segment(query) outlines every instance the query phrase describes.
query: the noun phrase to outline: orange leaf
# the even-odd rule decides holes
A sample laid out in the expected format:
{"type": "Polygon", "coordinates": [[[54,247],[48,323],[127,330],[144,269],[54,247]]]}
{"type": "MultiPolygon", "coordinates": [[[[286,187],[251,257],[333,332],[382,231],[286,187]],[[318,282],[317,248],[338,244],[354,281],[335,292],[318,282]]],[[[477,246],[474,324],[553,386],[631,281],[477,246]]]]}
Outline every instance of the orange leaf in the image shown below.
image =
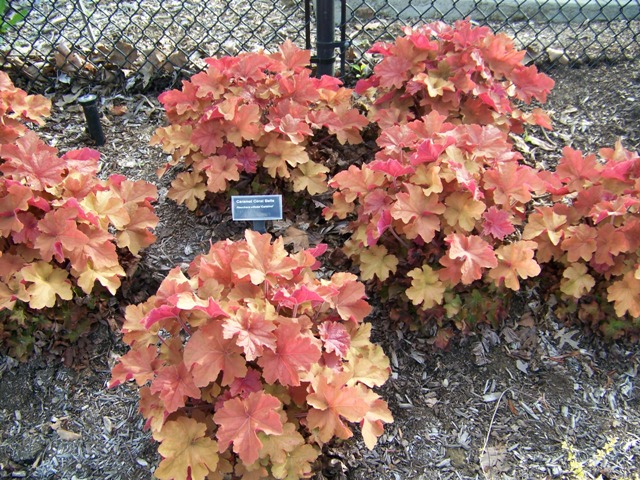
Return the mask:
{"type": "Polygon", "coordinates": [[[263,445],[256,433],[261,432],[274,435],[283,434],[283,424],[278,412],[282,406],[280,400],[273,396],[260,391],[250,393],[245,399],[235,398],[225,401],[222,407],[218,409],[213,418],[219,426],[217,433],[219,445],[219,451],[224,452],[233,442],[233,450],[245,464],[250,465],[259,458],[259,453],[263,445]]]}
{"type": "Polygon", "coordinates": [[[243,350],[232,340],[223,338],[222,326],[218,321],[206,325],[196,331],[186,344],[184,352],[184,361],[187,368],[191,371],[196,386],[203,387],[216,380],[220,372],[223,371],[222,385],[230,385],[235,379],[244,377],[248,371],[242,354],[243,350]]]}
{"type": "Polygon", "coordinates": [[[90,192],[82,201],[81,205],[86,212],[92,213],[98,216],[102,228],[107,229],[111,223],[115,228],[119,230],[130,221],[129,215],[124,206],[123,200],[115,193],[109,190],[90,192]]]}
{"type": "Polygon", "coordinates": [[[342,272],[334,274],[331,278],[331,285],[338,287],[338,294],[332,300],[338,313],[343,320],[351,320],[357,323],[361,322],[371,312],[372,308],[366,301],[365,288],[363,284],[357,281],[357,277],[350,273],[342,272]]]}
{"type": "Polygon", "coordinates": [[[581,257],[586,263],[590,260],[597,248],[596,243],[598,234],[596,228],[590,226],[585,224],[581,224],[576,226],[570,226],[564,230],[564,240],[560,243],[561,248],[567,252],[567,258],[569,262],[577,262],[581,257]]]}
{"type": "Polygon", "coordinates": [[[320,376],[314,383],[314,393],[307,395],[307,403],[312,406],[307,415],[307,424],[310,429],[318,429],[318,437],[323,442],[327,442],[334,436],[344,439],[350,438],[353,434],[343,421],[342,418],[352,422],[358,422],[364,419],[369,407],[361,397],[359,388],[353,387],[348,387],[341,383],[339,378],[334,380],[337,384],[329,384],[326,376],[320,376]]]}
{"type": "Polygon", "coordinates": [[[478,236],[465,236],[458,234],[450,234],[445,241],[450,245],[448,257],[454,260],[459,259],[462,261],[460,267],[461,279],[462,283],[466,285],[481,278],[483,268],[492,268],[496,267],[498,263],[494,252],[491,245],[478,236]]]}
{"type": "Polygon", "coordinates": [[[158,222],[158,218],[151,208],[141,207],[130,213],[131,219],[124,229],[116,234],[118,248],[128,248],[132,254],[137,255],[144,248],[150,245],[155,241],[156,237],[149,229],[154,228],[158,222]]]}
{"type": "Polygon", "coordinates": [[[158,360],[157,349],[154,345],[150,345],[145,349],[131,350],[120,358],[115,366],[112,370],[112,378],[108,384],[108,388],[112,388],[130,380],[134,379],[139,386],[143,386],[147,381],[152,380],[155,375],[155,369],[158,365],[158,360]]]}
{"type": "Polygon", "coordinates": [[[198,163],[201,169],[204,170],[207,176],[207,190],[214,193],[226,191],[228,188],[228,181],[238,181],[240,177],[237,163],[234,159],[223,156],[213,156],[205,159],[198,163]]]}
{"type": "Polygon", "coordinates": [[[553,245],[558,245],[563,235],[563,231],[560,227],[566,223],[567,219],[566,215],[559,215],[550,207],[537,207],[535,212],[528,216],[528,222],[523,231],[523,240],[532,240],[541,235],[546,234],[553,245]]]}
{"type": "Polygon", "coordinates": [[[614,302],[614,306],[616,313],[619,317],[623,317],[628,312],[634,318],[640,317],[640,279],[634,278],[634,272],[630,271],[625,274],[622,279],[615,281],[607,289],[609,302],[614,302]]]}
{"type": "Polygon", "coordinates": [[[288,322],[281,322],[275,333],[277,340],[275,349],[265,349],[263,356],[258,360],[258,364],[263,368],[263,375],[266,382],[273,385],[277,380],[280,384],[287,386],[300,386],[299,372],[307,372],[311,366],[320,360],[321,352],[316,339],[311,336],[306,336],[302,334],[300,325],[296,321],[292,320],[288,322]]]}
{"type": "Polygon", "coordinates": [[[254,285],[259,285],[266,281],[272,284],[276,283],[278,278],[291,279],[293,275],[293,269],[297,266],[297,262],[288,256],[287,252],[284,247],[282,238],[278,238],[272,245],[270,235],[247,230],[245,233],[246,243],[247,241],[245,250],[247,254],[244,261],[239,260],[235,270],[239,278],[250,275],[251,281],[254,285]]]}
{"type": "Polygon", "coordinates": [[[163,458],[153,475],[162,480],[204,480],[211,472],[215,472],[219,458],[217,451],[218,447],[217,442],[206,435],[206,425],[194,419],[182,416],[165,424],[160,431],[154,433],[153,438],[162,443],[157,449],[163,458]]]}
{"type": "Polygon", "coordinates": [[[193,129],[191,125],[171,125],[167,127],[161,127],[156,130],[150,140],[150,145],[156,145],[161,144],[165,153],[174,154],[178,157],[183,157],[196,150],[196,145],[193,144],[191,139],[193,129]]]}
{"type": "Polygon", "coordinates": [[[368,410],[362,422],[361,427],[363,437],[366,447],[372,450],[375,446],[379,437],[383,434],[384,428],[384,423],[389,423],[393,422],[393,417],[386,402],[379,397],[379,395],[363,386],[360,386],[361,394],[368,405],[368,410]]]}
{"type": "Polygon", "coordinates": [[[35,246],[40,252],[43,260],[48,261],[53,257],[59,262],[63,262],[67,255],[77,249],[81,249],[85,244],[89,242],[89,238],[79,230],[76,221],[78,210],[71,208],[60,208],[48,212],[38,224],[38,229],[40,233],[35,242],[35,246]]]}
{"type": "Polygon", "coordinates": [[[440,230],[440,220],[439,215],[443,213],[447,208],[441,203],[437,194],[426,195],[422,187],[408,183],[403,186],[407,191],[407,193],[398,193],[396,202],[391,209],[391,214],[394,219],[399,219],[405,224],[404,231],[408,239],[413,239],[419,236],[427,243],[433,240],[436,231],[440,230]]]}
{"type": "Polygon", "coordinates": [[[279,139],[274,137],[270,141],[265,150],[266,154],[262,165],[267,169],[270,176],[274,178],[278,177],[285,178],[289,178],[288,164],[293,167],[309,162],[309,158],[304,145],[297,145],[289,141],[279,139]]]}
{"type": "Polygon", "coordinates": [[[171,183],[171,188],[167,196],[179,203],[184,203],[188,209],[192,211],[196,209],[198,200],[204,199],[206,195],[206,186],[202,177],[199,172],[194,171],[192,172],[180,172],[171,183]]]}
{"type": "Polygon", "coordinates": [[[18,219],[17,213],[20,211],[25,211],[29,209],[28,201],[33,198],[33,193],[30,188],[19,184],[14,184],[6,187],[6,195],[0,198],[0,235],[7,238],[13,232],[20,232],[24,226],[22,222],[18,219]]]}
{"type": "Polygon", "coordinates": [[[243,348],[247,360],[251,361],[262,355],[264,347],[270,348],[272,351],[276,351],[276,336],[272,333],[276,328],[275,322],[265,319],[264,313],[251,311],[245,308],[241,308],[223,323],[223,334],[225,339],[231,339],[237,335],[235,342],[238,346],[243,348]]]}
{"type": "Polygon", "coordinates": [[[537,246],[536,242],[530,241],[518,241],[508,245],[500,246],[495,252],[498,259],[498,265],[489,271],[488,276],[494,280],[497,286],[504,282],[505,286],[513,290],[519,290],[520,284],[518,278],[527,278],[537,276],[541,270],[539,265],[533,258],[537,246]]]}
{"type": "Polygon", "coordinates": [[[158,370],[156,378],[153,381],[150,388],[152,393],[158,393],[164,403],[167,413],[172,413],[185,405],[185,398],[189,398],[199,399],[201,395],[200,389],[195,386],[193,378],[183,363],[176,365],[172,365],[163,367],[158,370]]]}
{"type": "Polygon", "coordinates": [[[474,228],[477,220],[481,218],[486,207],[483,202],[473,199],[472,195],[466,192],[454,192],[448,196],[445,200],[446,209],[443,215],[450,226],[454,227],[457,225],[466,232],[471,232],[474,228]]]}
{"type": "Polygon", "coordinates": [[[24,281],[31,283],[26,290],[30,298],[29,301],[30,308],[39,309],[47,307],[52,308],[55,304],[57,295],[64,300],[72,300],[73,294],[67,271],[61,269],[43,261],[39,261],[28,265],[21,269],[20,273],[24,281]]]}

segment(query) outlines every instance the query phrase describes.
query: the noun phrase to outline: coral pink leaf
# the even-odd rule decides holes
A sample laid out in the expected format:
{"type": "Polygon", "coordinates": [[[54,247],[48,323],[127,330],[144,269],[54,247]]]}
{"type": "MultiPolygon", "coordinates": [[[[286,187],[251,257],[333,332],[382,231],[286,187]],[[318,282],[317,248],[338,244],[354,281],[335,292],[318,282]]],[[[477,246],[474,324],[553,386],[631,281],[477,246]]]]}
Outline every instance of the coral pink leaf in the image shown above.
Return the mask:
{"type": "Polygon", "coordinates": [[[384,161],[380,160],[376,160],[367,165],[371,170],[384,173],[394,178],[400,177],[400,176],[414,173],[415,169],[411,166],[403,165],[397,160],[393,158],[384,161]]]}
{"type": "Polygon", "coordinates": [[[322,352],[312,337],[302,335],[300,325],[294,321],[280,323],[275,333],[277,338],[277,348],[273,350],[269,349],[265,350],[263,356],[258,360],[258,364],[263,368],[263,376],[267,383],[274,384],[276,381],[285,386],[300,386],[300,380],[299,373],[308,371],[312,365],[318,362],[322,352]]]}
{"type": "Polygon", "coordinates": [[[152,393],[158,393],[164,404],[166,412],[171,413],[184,406],[187,398],[199,399],[201,395],[200,389],[196,387],[192,376],[188,371],[183,362],[176,365],[165,366],[157,370],[157,376],[153,381],[150,388],[152,393]]]}
{"type": "Polygon", "coordinates": [[[323,342],[325,350],[330,353],[334,352],[342,358],[346,355],[351,343],[351,338],[345,327],[342,323],[331,321],[326,321],[318,326],[318,331],[323,342]]]}
{"type": "Polygon", "coordinates": [[[217,321],[206,325],[196,331],[186,344],[184,352],[184,363],[191,372],[196,386],[203,387],[216,380],[221,371],[223,374],[221,385],[229,385],[238,378],[244,377],[247,372],[246,362],[242,356],[243,351],[233,340],[223,338],[222,326],[217,321]]]}
{"type": "MultiPolygon", "coordinates": [[[[418,147],[415,153],[410,158],[411,164],[415,166],[424,163],[431,162],[435,162],[444,151],[449,144],[436,144],[430,139],[425,139],[418,147]]],[[[447,137],[450,143],[455,142],[451,137],[447,137]]]]}
{"type": "Polygon", "coordinates": [[[12,144],[0,145],[0,155],[5,161],[0,167],[1,171],[7,176],[16,180],[25,180],[33,190],[43,191],[48,187],[56,186],[61,182],[67,166],[67,161],[57,156],[57,149],[45,145],[34,132],[28,131],[25,135],[18,139],[12,144]]]}
{"type": "Polygon", "coordinates": [[[322,304],[325,300],[324,298],[304,285],[302,285],[295,290],[290,294],[281,289],[274,294],[273,299],[281,305],[292,309],[305,302],[309,302],[313,305],[317,305],[322,304]]]}
{"type": "Polygon", "coordinates": [[[89,148],[81,148],[83,149],[73,150],[66,153],[61,158],[67,162],[66,168],[70,172],[76,172],[91,175],[96,175],[98,171],[100,156],[100,152],[89,148]]]}
{"type": "Polygon", "coordinates": [[[142,322],[147,329],[156,323],[170,319],[177,320],[179,316],[181,311],[178,307],[170,305],[162,305],[151,310],[143,319],[142,322]]]}
{"type": "Polygon", "coordinates": [[[262,443],[256,433],[261,432],[272,435],[279,435],[283,433],[283,424],[278,412],[282,405],[276,397],[260,391],[249,394],[245,399],[235,398],[225,401],[222,407],[214,415],[213,419],[219,426],[217,433],[220,453],[225,451],[233,443],[233,450],[246,465],[250,465],[258,459],[262,443]]]}
{"type": "Polygon", "coordinates": [[[248,361],[252,361],[263,353],[264,346],[274,350],[276,349],[276,336],[272,333],[276,327],[273,321],[267,320],[262,313],[250,311],[243,307],[223,323],[223,334],[225,339],[230,339],[236,337],[236,344],[244,349],[244,352],[248,361]]]}
{"type": "Polygon", "coordinates": [[[459,234],[451,234],[445,240],[450,246],[448,254],[449,258],[462,260],[461,271],[461,279],[463,284],[469,284],[481,278],[483,269],[496,267],[498,263],[496,256],[490,244],[485,241],[480,237],[475,235],[467,236],[459,234]]]}
{"type": "Polygon", "coordinates": [[[156,345],[150,345],[145,349],[135,350],[131,350],[120,358],[117,365],[113,368],[111,381],[108,384],[108,388],[112,388],[130,380],[134,379],[139,386],[143,386],[148,381],[153,379],[155,375],[155,370],[158,365],[158,357],[156,345]]]}
{"type": "Polygon", "coordinates": [[[338,288],[338,294],[332,299],[341,318],[345,320],[350,320],[359,323],[371,312],[372,308],[366,301],[365,288],[363,284],[357,281],[357,277],[349,273],[336,273],[331,279],[332,285],[338,288]]]}
{"type": "Polygon", "coordinates": [[[494,206],[492,206],[489,210],[484,213],[482,217],[483,221],[482,229],[482,234],[486,236],[490,235],[501,240],[515,231],[515,227],[510,219],[511,217],[510,213],[506,210],[502,210],[494,206]]]}
{"type": "Polygon", "coordinates": [[[40,252],[43,260],[50,261],[53,256],[60,262],[63,262],[65,257],[76,249],[80,249],[89,242],[89,238],[79,230],[75,219],[78,213],[76,209],[66,208],[58,208],[47,213],[39,223],[38,225],[41,235],[36,239],[35,246],[40,252]]]}

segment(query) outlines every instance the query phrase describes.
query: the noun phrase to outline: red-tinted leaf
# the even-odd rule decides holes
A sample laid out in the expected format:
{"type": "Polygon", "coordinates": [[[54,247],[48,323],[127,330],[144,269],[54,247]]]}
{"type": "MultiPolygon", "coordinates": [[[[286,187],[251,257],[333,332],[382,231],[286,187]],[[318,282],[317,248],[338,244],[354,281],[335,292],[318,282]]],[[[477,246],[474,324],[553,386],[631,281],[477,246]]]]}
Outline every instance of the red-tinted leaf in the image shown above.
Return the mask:
{"type": "Polygon", "coordinates": [[[476,280],[480,279],[484,268],[492,268],[497,266],[498,262],[495,254],[490,244],[489,244],[480,237],[475,235],[467,236],[456,234],[451,234],[446,238],[446,242],[450,245],[448,256],[452,259],[458,259],[462,261],[461,268],[461,279],[463,284],[469,284],[476,280]]]}
{"type": "Polygon", "coordinates": [[[276,350],[276,336],[272,333],[276,328],[274,322],[266,319],[262,313],[250,311],[244,308],[236,312],[233,316],[224,322],[223,327],[223,334],[225,339],[230,339],[236,336],[235,343],[244,349],[245,357],[250,361],[262,355],[265,347],[276,350]]]}
{"type": "Polygon", "coordinates": [[[57,156],[57,149],[45,145],[34,132],[29,131],[25,135],[18,139],[12,144],[0,145],[0,156],[6,161],[0,166],[0,170],[9,177],[19,181],[23,180],[27,182],[33,190],[43,191],[46,187],[56,186],[61,182],[67,166],[67,162],[57,156]]]}
{"type": "Polygon", "coordinates": [[[282,405],[277,398],[262,391],[248,394],[246,399],[235,398],[225,401],[223,406],[214,415],[214,420],[219,426],[217,433],[220,452],[224,452],[233,442],[233,450],[246,465],[250,465],[258,459],[262,443],[258,438],[257,431],[275,435],[283,434],[283,424],[278,412],[282,405]]]}
{"type": "Polygon", "coordinates": [[[172,365],[163,367],[157,370],[157,376],[153,381],[150,388],[152,393],[158,393],[160,398],[164,402],[165,409],[169,414],[184,406],[187,398],[199,399],[201,395],[200,389],[196,387],[192,376],[182,362],[177,365],[172,365]]]}
{"type": "Polygon", "coordinates": [[[263,375],[268,384],[273,384],[277,381],[281,384],[286,386],[291,385],[296,386],[300,385],[299,373],[308,371],[312,365],[318,362],[321,355],[321,351],[313,337],[302,335],[300,326],[296,321],[281,322],[275,333],[277,340],[275,349],[266,349],[263,355],[257,362],[263,369],[263,375]]]}
{"type": "Polygon", "coordinates": [[[483,226],[482,235],[490,235],[498,239],[502,240],[505,236],[509,235],[515,231],[515,228],[511,220],[511,216],[508,211],[499,209],[493,206],[483,214],[483,226]]]}
{"type": "Polygon", "coordinates": [[[338,322],[330,321],[326,321],[319,325],[318,330],[325,349],[329,353],[334,352],[342,358],[346,355],[351,343],[351,338],[344,325],[338,322]]]}
{"type": "Polygon", "coordinates": [[[245,376],[247,372],[246,362],[242,356],[243,350],[231,339],[224,339],[222,328],[219,322],[212,322],[197,330],[188,341],[184,350],[184,363],[191,372],[196,386],[203,387],[216,380],[219,374],[223,373],[221,385],[229,385],[237,379],[245,376]]]}

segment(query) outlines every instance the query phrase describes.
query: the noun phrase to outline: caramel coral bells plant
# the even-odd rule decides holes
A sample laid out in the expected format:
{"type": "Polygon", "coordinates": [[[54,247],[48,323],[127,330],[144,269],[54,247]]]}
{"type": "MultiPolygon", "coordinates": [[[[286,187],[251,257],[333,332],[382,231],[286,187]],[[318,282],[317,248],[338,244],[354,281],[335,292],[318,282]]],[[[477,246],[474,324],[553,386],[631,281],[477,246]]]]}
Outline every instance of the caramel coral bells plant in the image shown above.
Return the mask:
{"type": "Polygon", "coordinates": [[[327,279],[318,279],[314,271],[323,246],[288,255],[280,238],[273,243],[270,236],[248,231],[243,242],[222,241],[213,245],[207,254],[198,256],[190,265],[186,275],[178,268],[171,271],[154,296],[142,304],[128,307],[123,332],[131,349],[114,368],[110,387],[133,379],[140,388],[140,409],[157,442],[163,459],[154,475],[161,479],[184,479],[223,478],[225,473],[252,474],[251,478],[308,478],[322,445],[334,438],[347,439],[353,435],[351,424],[359,424],[367,447],[372,448],[392,416],[385,403],[371,388],[382,385],[389,377],[389,361],[380,347],[370,342],[371,325],[362,321],[372,311],[365,299],[364,286],[349,273],[338,273],[327,279]]]}

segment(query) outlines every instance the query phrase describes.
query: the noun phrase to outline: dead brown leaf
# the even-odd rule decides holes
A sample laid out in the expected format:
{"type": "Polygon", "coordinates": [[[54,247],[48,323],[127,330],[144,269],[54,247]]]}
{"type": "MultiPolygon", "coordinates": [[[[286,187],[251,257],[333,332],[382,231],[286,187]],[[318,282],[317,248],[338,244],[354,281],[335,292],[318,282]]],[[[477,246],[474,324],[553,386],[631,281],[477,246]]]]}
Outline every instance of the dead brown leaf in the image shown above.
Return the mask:
{"type": "Polygon", "coordinates": [[[292,245],[294,252],[306,249],[310,247],[309,237],[307,233],[304,231],[292,226],[291,226],[286,229],[283,239],[285,245],[292,245]]]}
{"type": "Polygon", "coordinates": [[[109,112],[113,115],[116,116],[121,116],[127,113],[129,108],[125,105],[114,105],[109,108],[109,112]]]}
{"type": "Polygon", "coordinates": [[[59,427],[56,431],[58,435],[62,440],[67,441],[71,441],[78,440],[82,438],[82,435],[77,433],[73,432],[60,428],[59,427]]]}

